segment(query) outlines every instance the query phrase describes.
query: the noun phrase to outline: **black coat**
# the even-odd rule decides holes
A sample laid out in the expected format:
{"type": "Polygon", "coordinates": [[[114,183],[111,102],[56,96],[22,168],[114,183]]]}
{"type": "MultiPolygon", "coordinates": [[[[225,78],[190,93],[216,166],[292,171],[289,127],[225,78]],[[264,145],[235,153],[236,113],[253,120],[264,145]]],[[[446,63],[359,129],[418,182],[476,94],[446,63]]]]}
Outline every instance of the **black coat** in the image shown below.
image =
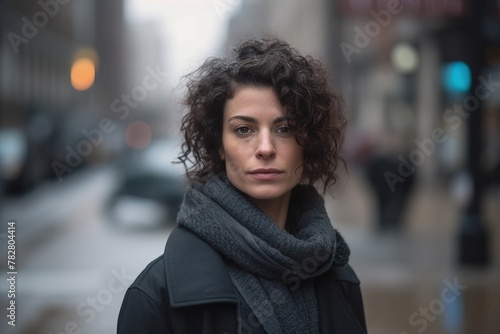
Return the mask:
{"type": "MultiPolygon", "coordinates": [[[[238,318],[240,319],[241,333],[264,333],[263,329],[255,322],[248,305],[240,305],[241,313],[237,316],[238,293],[231,282],[222,258],[213,248],[186,229],[177,227],[172,232],[167,242],[164,254],[150,263],[127,290],[118,319],[118,334],[172,333],[181,334],[237,334],[238,318]]],[[[315,279],[315,285],[319,314],[319,323],[320,333],[338,334],[349,334],[366,333],[362,299],[358,279],[349,265],[342,267],[335,267],[315,279]]]]}

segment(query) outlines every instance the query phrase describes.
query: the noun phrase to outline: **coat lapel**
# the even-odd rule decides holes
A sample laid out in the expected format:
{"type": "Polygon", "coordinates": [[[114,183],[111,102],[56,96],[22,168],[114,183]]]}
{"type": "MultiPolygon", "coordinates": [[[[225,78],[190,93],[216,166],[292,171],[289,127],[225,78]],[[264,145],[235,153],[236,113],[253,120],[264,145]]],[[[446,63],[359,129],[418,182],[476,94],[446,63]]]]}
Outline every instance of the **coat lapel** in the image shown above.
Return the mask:
{"type": "Polygon", "coordinates": [[[222,258],[212,247],[186,229],[177,226],[171,233],[166,245],[164,258],[167,280],[167,284],[171,306],[175,308],[179,307],[221,302],[237,303],[237,296],[229,277],[228,273],[222,258]]]}
{"type": "Polygon", "coordinates": [[[364,320],[364,313],[360,290],[359,289],[359,281],[351,267],[347,265],[343,267],[334,267],[323,275],[316,279],[316,293],[319,312],[319,317],[320,333],[338,333],[361,334],[366,334],[366,326],[364,320]]]}

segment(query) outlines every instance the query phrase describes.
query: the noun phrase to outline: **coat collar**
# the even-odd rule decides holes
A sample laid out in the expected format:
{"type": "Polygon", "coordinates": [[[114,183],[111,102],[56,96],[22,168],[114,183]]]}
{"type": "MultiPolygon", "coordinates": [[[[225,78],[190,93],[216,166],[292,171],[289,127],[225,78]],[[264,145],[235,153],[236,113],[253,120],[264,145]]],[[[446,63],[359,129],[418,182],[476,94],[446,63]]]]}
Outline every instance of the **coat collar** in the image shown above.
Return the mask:
{"type": "Polygon", "coordinates": [[[189,231],[181,227],[176,227],[171,233],[165,248],[164,258],[170,303],[172,307],[178,307],[198,305],[210,303],[222,302],[237,303],[237,296],[228,274],[224,262],[219,253],[215,252],[212,247],[189,231]]]}
{"type": "MultiPolygon", "coordinates": [[[[230,279],[222,257],[209,245],[188,230],[177,226],[171,233],[165,249],[164,258],[167,282],[167,286],[171,307],[176,308],[190,306],[216,303],[221,302],[238,304],[237,293],[230,279]]],[[[359,280],[350,266],[333,268],[316,280],[317,298],[320,314],[319,324],[321,333],[341,332],[346,333],[366,333],[362,308],[362,304],[358,304],[358,315],[352,307],[352,301],[348,300],[342,291],[341,284],[336,283],[345,282],[359,284],[359,280]]]]}

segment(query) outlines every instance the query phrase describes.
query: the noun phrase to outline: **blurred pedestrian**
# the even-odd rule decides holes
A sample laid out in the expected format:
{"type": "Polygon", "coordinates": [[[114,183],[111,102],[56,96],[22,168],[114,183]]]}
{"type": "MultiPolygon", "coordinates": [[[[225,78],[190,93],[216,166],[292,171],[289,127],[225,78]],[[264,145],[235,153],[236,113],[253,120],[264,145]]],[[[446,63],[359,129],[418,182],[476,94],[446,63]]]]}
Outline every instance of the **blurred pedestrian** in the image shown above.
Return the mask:
{"type": "Polygon", "coordinates": [[[179,160],[186,165],[193,163],[186,171],[190,184],[177,219],[178,224],[169,237],[164,254],[149,264],[127,291],[118,320],[118,333],[330,333],[366,333],[359,281],[348,263],[350,251],[342,237],[333,227],[327,215],[323,198],[313,185],[321,184],[323,193],[337,181],[337,166],[342,164],[339,154],[344,134],[343,99],[328,83],[326,70],[319,61],[308,56],[304,57],[288,44],[274,37],[267,37],[260,40],[249,40],[239,45],[229,57],[211,58],[187,77],[186,113],[181,128],[185,140],[179,160]]]}
{"type": "Polygon", "coordinates": [[[389,232],[400,232],[404,226],[404,213],[408,206],[409,199],[414,187],[415,181],[415,173],[413,172],[405,177],[401,177],[401,181],[393,185],[388,181],[387,173],[394,173],[391,175],[398,175],[398,169],[401,163],[399,159],[394,155],[388,154],[378,154],[371,157],[366,164],[366,170],[367,178],[374,192],[378,210],[377,231],[382,233],[389,232]]]}

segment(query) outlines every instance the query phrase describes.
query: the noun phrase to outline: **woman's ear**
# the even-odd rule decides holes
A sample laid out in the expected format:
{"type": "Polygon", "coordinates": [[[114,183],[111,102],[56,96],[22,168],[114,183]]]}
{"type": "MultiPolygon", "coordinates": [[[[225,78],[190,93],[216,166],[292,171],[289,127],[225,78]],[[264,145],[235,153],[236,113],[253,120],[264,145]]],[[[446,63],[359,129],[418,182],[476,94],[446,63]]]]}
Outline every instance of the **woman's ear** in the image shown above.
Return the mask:
{"type": "Polygon", "coordinates": [[[221,160],[224,160],[225,159],[225,155],[223,147],[220,147],[219,152],[219,153],[221,160]]]}

